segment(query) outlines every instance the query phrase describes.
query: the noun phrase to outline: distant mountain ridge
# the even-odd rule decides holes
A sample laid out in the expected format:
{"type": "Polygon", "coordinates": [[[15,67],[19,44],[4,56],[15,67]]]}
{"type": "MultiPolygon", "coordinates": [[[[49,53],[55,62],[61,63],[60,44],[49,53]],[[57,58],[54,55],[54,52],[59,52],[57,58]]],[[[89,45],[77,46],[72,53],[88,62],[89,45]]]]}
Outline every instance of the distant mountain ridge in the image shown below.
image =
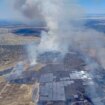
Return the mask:
{"type": "Polygon", "coordinates": [[[17,21],[5,20],[0,20],[0,26],[4,26],[15,25],[20,25],[24,23],[17,21]]]}
{"type": "Polygon", "coordinates": [[[32,26],[41,27],[45,27],[46,26],[45,22],[39,21],[34,21],[26,22],[28,21],[24,22],[12,20],[2,20],[1,18],[0,23],[0,27],[13,26],[32,26]]]}

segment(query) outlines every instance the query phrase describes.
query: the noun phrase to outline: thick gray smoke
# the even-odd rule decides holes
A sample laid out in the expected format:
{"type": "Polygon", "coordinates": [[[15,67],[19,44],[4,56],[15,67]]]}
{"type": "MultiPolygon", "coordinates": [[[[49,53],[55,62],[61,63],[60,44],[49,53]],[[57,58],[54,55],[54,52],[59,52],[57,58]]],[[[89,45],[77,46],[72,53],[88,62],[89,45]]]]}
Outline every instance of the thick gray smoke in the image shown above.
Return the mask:
{"type": "Polygon", "coordinates": [[[24,15],[29,18],[31,19],[35,19],[34,18],[42,20],[43,18],[41,11],[42,13],[42,11],[39,4],[37,3],[40,3],[35,1],[35,0],[16,0],[15,6],[15,10],[16,9],[22,12],[23,14],[24,15]]]}
{"type": "MultiPolygon", "coordinates": [[[[105,59],[104,61],[105,55],[104,53],[105,49],[104,45],[105,43],[105,39],[104,35],[93,30],[83,29],[83,27],[79,25],[78,24],[82,23],[80,21],[81,19],[84,15],[84,11],[76,2],[76,0],[16,0],[16,8],[20,10],[26,17],[33,18],[43,19],[46,23],[48,28],[49,28],[49,32],[48,33],[44,32],[42,32],[42,36],[40,44],[39,44],[36,49],[40,54],[40,52],[51,51],[55,50],[60,52],[65,53],[68,51],[70,46],[71,46],[78,49],[95,59],[105,68],[105,59]],[[78,27],[79,26],[79,29],[78,27]]],[[[34,54],[34,56],[37,56],[34,49],[30,51],[31,54],[34,54]],[[33,51],[33,53],[31,52],[33,51]]]]}

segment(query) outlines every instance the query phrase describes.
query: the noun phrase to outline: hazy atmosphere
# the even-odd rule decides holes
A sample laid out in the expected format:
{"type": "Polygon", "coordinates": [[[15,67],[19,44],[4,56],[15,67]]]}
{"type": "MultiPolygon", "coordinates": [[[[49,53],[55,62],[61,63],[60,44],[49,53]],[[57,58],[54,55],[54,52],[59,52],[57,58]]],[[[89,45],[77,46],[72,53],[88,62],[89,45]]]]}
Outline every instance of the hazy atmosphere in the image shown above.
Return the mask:
{"type": "Polygon", "coordinates": [[[105,0],[0,0],[0,105],[62,105],[105,105],[105,0]]]}
{"type": "MultiPolygon", "coordinates": [[[[33,14],[33,16],[29,18],[33,18],[34,16],[34,19],[37,19],[38,15],[40,18],[39,13],[39,11],[37,12],[37,9],[35,9],[37,7],[36,0],[0,0],[0,19],[7,19],[20,20],[25,19],[25,16],[19,11],[26,11],[27,9],[27,8],[23,6],[28,5],[26,6],[31,7],[30,11],[29,9],[28,12],[29,10],[31,15],[31,12],[36,12],[38,13],[33,14]],[[31,2],[33,2],[32,4],[31,6],[31,2]],[[33,9],[35,10],[33,11],[31,11],[33,9]],[[20,5],[20,9],[19,7],[20,5]],[[28,3],[30,4],[27,4],[28,3]]],[[[85,12],[85,14],[90,15],[90,14],[93,15],[98,15],[105,14],[105,8],[104,4],[105,6],[105,1],[103,0],[68,0],[69,4],[72,5],[69,3],[77,1],[76,2],[76,4],[80,6],[81,6],[81,7],[85,12]]],[[[27,17],[29,17],[28,14],[27,17]]]]}

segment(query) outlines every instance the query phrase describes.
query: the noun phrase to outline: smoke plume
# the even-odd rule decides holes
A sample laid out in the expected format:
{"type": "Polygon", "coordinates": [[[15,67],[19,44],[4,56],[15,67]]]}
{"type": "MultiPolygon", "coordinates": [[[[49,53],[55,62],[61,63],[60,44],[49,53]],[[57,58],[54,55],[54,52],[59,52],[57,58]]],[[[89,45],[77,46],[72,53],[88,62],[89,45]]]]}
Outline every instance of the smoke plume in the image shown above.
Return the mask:
{"type": "MultiPolygon", "coordinates": [[[[104,52],[105,50],[105,46],[104,48],[105,42],[105,38],[103,34],[91,29],[86,29],[85,27],[81,26],[81,19],[85,14],[83,13],[85,13],[84,9],[79,6],[77,2],[76,4],[76,0],[35,0],[16,0],[16,5],[15,7],[20,10],[23,15],[31,19],[36,18],[44,20],[46,22],[48,29],[49,27],[49,32],[42,32],[42,35],[40,43],[35,49],[36,49],[38,53],[48,51],[61,51],[59,52],[64,53],[68,52],[70,46],[72,46],[74,48],[78,49],[89,56],[95,59],[105,68],[105,59],[104,61],[105,56],[104,52]]],[[[31,51],[30,53],[35,55],[33,56],[37,56],[37,54],[35,52],[35,50],[29,50],[31,51]]],[[[38,57],[33,57],[36,58],[38,57]]]]}
{"type": "Polygon", "coordinates": [[[36,62],[37,56],[37,50],[36,43],[30,43],[32,44],[27,45],[28,57],[29,60],[31,65],[32,66],[36,64],[37,64],[37,60],[36,62]]]}
{"type": "Polygon", "coordinates": [[[24,15],[29,18],[31,18],[31,19],[35,17],[36,18],[42,18],[41,11],[38,6],[38,4],[33,1],[35,0],[17,0],[15,4],[15,8],[21,11],[23,14],[24,15]]]}

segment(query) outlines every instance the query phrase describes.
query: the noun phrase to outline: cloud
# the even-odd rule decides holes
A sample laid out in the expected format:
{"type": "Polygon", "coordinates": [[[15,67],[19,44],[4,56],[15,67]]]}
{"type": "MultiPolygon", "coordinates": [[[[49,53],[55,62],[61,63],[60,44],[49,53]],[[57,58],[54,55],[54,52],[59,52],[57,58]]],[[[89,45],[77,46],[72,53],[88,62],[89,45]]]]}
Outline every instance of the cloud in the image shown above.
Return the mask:
{"type": "Polygon", "coordinates": [[[36,20],[44,21],[43,14],[42,16],[41,10],[38,3],[40,3],[35,1],[37,0],[15,0],[14,8],[19,11],[20,11],[22,15],[25,15],[23,16],[31,20],[37,19],[36,20]]]}

